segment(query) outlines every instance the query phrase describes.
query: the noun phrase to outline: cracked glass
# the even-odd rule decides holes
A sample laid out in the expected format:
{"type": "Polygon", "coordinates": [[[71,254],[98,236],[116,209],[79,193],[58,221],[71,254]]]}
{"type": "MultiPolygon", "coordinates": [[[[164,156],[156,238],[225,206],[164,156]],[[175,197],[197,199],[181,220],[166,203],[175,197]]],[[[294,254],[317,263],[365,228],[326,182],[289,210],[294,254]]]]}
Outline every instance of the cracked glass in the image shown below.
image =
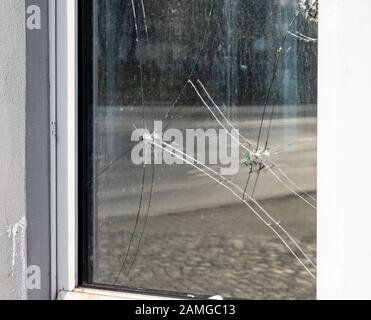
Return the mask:
{"type": "Polygon", "coordinates": [[[86,279],[90,284],[191,297],[212,297],[258,299],[316,299],[316,205],[317,101],[317,48],[318,0],[96,0],[84,5],[89,9],[81,12],[85,25],[83,41],[87,49],[81,62],[86,64],[88,86],[79,92],[87,96],[86,111],[91,120],[89,133],[83,142],[88,177],[82,182],[87,220],[86,279]],[[141,164],[133,154],[142,147],[137,156],[148,160],[141,164]]]}

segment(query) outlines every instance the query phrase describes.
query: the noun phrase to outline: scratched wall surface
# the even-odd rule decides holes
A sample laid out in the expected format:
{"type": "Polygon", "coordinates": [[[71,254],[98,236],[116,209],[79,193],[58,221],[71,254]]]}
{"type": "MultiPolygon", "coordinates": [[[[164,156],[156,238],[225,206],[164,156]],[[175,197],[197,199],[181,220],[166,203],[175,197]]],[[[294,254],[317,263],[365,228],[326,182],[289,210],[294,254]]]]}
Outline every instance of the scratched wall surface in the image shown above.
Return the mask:
{"type": "Polygon", "coordinates": [[[26,259],[26,238],[25,201],[25,72],[25,45],[24,0],[0,0],[0,7],[0,121],[0,235],[0,299],[26,299],[25,285],[26,259]]]}

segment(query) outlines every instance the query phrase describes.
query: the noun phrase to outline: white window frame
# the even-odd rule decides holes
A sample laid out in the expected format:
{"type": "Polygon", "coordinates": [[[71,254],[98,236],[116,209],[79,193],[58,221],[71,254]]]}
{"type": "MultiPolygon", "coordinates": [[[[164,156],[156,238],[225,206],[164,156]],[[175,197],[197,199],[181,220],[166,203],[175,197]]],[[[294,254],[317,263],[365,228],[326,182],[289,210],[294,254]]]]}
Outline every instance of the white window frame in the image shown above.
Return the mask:
{"type": "Polygon", "coordinates": [[[56,275],[56,286],[58,291],[73,291],[77,285],[77,181],[77,1],[73,0],[54,1],[56,13],[55,30],[55,46],[56,112],[57,125],[56,182],[57,191],[56,208],[56,275]]]}
{"type": "MultiPolygon", "coordinates": [[[[371,106],[367,99],[369,90],[365,75],[371,75],[371,44],[362,37],[371,35],[371,20],[366,16],[371,8],[371,2],[367,0],[321,0],[320,4],[319,53],[318,152],[318,166],[317,287],[317,299],[371,299],[371,205],[368,201],[367,182],[371,180],[371,153],[364,149],[371,134],[371,127],[366,119],[371,119],[371,106]]],[[[51,192],[52,196],[52,243],[55,259],[52,263],[55,294],[59,293],[61,298],[72,299],[96,298],[101,299],[154,299],[150,296],[77,288],[77,107],[77,0],[50,0],[51,60],[51,120],[57,122],[57,139],[53,140],[51,148],[52,170],[51,192]],[[56,16],[52,13],[56,9],[56,16]]]]}
{"type": "Polygon", "coordinates": [[[77,141],[78,135],[77,116],[77,73],[78,69],[77,48],[77,0],[49,0],[50,51],[51,107],[51,122],[56,123],[56,136],[51,135],[51,199],[52,203],[51,210],[51,224],[52,235],[51,239],[52,255],[52,294],[53,298],[74,300],[75,299],[117,299],[134,300],[170,299],[165,297],[100,290],[78,287],[78,253],[77,206],[78,200],[77,189],[77,141]]]}

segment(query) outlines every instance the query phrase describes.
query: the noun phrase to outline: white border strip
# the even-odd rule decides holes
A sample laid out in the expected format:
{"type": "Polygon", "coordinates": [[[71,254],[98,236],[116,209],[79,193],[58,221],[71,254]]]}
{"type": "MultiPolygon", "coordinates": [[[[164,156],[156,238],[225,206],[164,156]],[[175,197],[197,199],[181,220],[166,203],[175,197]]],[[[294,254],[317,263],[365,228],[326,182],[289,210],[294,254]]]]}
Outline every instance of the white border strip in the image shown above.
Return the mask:
{"type": "Polygon", "coordinates": [[[318,168],[318,225],[317,229],[318,241],[318,275],[317,290],[319,299],[371,299],[371,204],[370,200],[371,162],[371,154],[369,150],[371,134],[371,105],[370,101],[371,49],[370,37],[371,33],[371,0],[321,0],[320,5],[319,52],[319,65],[318,168]]]}
{"type": "Polygon", "coordinates": [[[58,121],[57,128],[57,248],[57,290],[72,290],[76,287],[77,281],[77,190],[77,96],[76,88],[77,82],[77,1],[73,0],[67,0],[65,1],[56,1],[57,17],[57,51],[56,55],[57,63],[57,73],[56,77],[57,81],[57,117],[58,121]]]}
{"type": "Polygon", "coordinates": [[[55,0],[49,0],[49,66],[50,88],[50,106],[49,110],[50,114],[50,179],[50,241],[51,260],[50,265],[51,266],[50,285],[51,299],[55,299],[57,296],[57,256],[56,258],[57,238],[56,226],[57,218],[57,156],[56,125],[57,121],[56,114],[56,56],[56,15],[55,0]]]}

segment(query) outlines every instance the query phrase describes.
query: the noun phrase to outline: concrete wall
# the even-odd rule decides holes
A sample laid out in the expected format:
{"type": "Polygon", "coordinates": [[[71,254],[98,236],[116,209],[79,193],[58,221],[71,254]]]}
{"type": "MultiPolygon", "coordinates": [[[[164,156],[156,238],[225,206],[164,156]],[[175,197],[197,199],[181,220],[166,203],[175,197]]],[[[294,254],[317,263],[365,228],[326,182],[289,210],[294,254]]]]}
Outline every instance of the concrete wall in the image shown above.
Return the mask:
{"type": "Polygon", "coordinates": [[[28,300],[50,299],[50,214],[49,191],[50,187],[49,168],[50,143],[49,138],[49,53],[48,0],[25,0],[26,21],[31,21],[30,9],[36,6],[40,7],[40,26],[36,28],[26,27],[26,81],[27,85],[26,92],[26,179],[27,234],[27,260],[31,276],[33,268],[40,268],[40,285],[28,286],[28,300]]]}
{"type": "Polygon", "coordinates": [[[0,7],[0,131],[0,299],[26,299],[26,230],[25,205],[26,201],[25,188],[25,103],[26,72],[25,61],[25,19],[24,0],[0,0],[0,7]]]}

